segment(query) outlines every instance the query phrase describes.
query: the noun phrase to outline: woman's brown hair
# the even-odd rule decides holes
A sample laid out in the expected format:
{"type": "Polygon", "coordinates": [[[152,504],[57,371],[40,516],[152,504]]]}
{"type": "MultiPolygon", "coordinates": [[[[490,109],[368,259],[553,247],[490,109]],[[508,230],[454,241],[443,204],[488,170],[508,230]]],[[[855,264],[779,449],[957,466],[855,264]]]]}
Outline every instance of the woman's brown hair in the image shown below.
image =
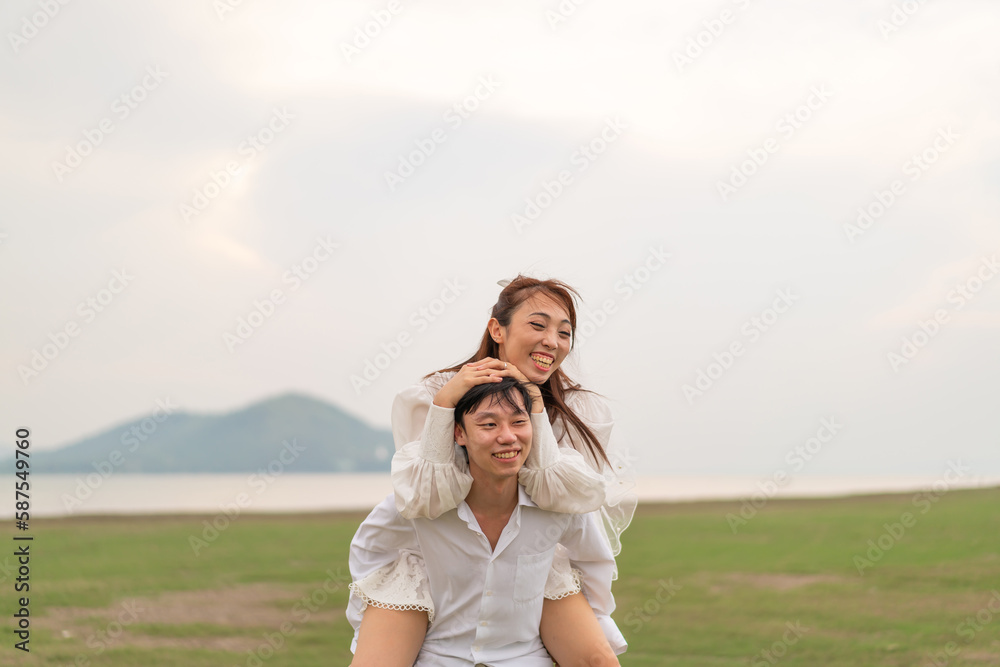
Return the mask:
{"type": "MultiPolygon", "coordinates": [[[[557,279],[543,280],[519,275],[501,290],[491,315],[505,328],[510,324],[512,315],[523,302],[537,293],[542,292],[562,305],[569,315],[573,339],[575,344],[576,312],[573,296],[579,297],[579,293],[573,288],[557,279]]],[[[584,444],[596,461],[602,460],[611,465],[606,453],[594,432],[565,404],[565,397],[569,391],[587,391],[578,384],[571,381],[560,366],[544,384],[539,385],[550,423],[554,424],[556,419],[561,417],[565,424],[571,424],[584,439],[584,444]]],[[[458,372],[464,365],[488,357],[499,358],[499,345],[491,336],[487,328],[484,333],[478,349],[470,358],[454,366],[436,372],[458,372]]],[[[573,440],[572,431],[567,427],[567,432],[574,447],[579,448],[573,440]]],[[[430,372],[425,378],[435,374],[430,372]]]]}

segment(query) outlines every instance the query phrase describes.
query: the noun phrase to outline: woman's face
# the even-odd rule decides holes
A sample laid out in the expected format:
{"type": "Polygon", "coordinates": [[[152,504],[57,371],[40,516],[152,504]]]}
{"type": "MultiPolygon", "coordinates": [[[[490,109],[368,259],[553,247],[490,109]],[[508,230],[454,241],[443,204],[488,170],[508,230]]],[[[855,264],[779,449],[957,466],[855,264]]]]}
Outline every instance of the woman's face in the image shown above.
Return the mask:
{"type": "Polygon", "coordinates": [[[572,331],[568,313],[560,303],[544,293],[537,293],[524,301],[514,312],[508,327],[501,327],[495,318],[489,322],[490,333],[499,344],[499,358],[516,366],[531,381],[537,384],[545,382],[558,367],[570,352],[572,331]]]}

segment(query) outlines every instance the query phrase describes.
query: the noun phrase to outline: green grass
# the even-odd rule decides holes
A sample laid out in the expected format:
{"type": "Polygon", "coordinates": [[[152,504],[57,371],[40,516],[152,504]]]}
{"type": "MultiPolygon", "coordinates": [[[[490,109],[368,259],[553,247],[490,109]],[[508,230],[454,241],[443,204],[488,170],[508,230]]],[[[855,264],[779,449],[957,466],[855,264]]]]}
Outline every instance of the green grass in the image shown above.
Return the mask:
{"type": "MultiPolygon", "coordinates": [[[[930,506],[914,502],[914,494],[827,500],[771,501],[734,534],[725,517],[740,510],[736,502],[643,506],[625,535],[615,592],[618,608],[615,618],[631,645],[621,664],[633,666],[884,665],[932,665],[929,655],[942,653],[951,641],[958,657],[947,657],[948,666],[1000,665],[1000,489],[949,492],[930,506]],[[891,547],[860,574],[855,563],[880,538],[891,547]],[[898,539],[887,536],[884,524],[895,524],[906,511],[916,520],[898,539]],[[781,657],[761,653],[774,645],[781,657]],[[977,626],[963,625],[979,612],[977,626]]],[[[262,651],[267,666],[348,665],[352,632],[344,617],[348,544],[363,515],[240,516],[196,554],[189,538],[203,536],[205,517],[75,518],[32,522],[30,607],[32,619],[31,654],[13,650],[14,574],[3,578],[2,612],[7,619],[0,665],[225,666],[256,664],[248,651],[262,651]],[[122,605],[132,600],[143,610],[131,617],[122,605]],[[124,626],[118,644],[108,640],[124,626]],[[267,637],[281,646],[272,653],[267,637]],[[238,597],[218,597],[221,590],[238,597]]]]}

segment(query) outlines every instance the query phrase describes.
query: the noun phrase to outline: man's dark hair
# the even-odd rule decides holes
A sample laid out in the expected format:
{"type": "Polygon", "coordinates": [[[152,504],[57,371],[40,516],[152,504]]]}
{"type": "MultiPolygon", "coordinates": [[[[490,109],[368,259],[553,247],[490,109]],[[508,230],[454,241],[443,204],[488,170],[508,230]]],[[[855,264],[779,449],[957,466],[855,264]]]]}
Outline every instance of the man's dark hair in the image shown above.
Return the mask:
{"type": "Polygon", "coordinates": [[[519,393],[523,401],[523,411],[530,414],[532,405],[532,398],[524,384],[512,377],[505,377],[499,382],[490,382],[474,386],[455,404],[454,419],[458,425],[464,428],[464,416],[485,400],[489,400],[488,405],[499,404],[509,406],[513,411],[518,412],[522,411],[515,398],[519,393]]]}

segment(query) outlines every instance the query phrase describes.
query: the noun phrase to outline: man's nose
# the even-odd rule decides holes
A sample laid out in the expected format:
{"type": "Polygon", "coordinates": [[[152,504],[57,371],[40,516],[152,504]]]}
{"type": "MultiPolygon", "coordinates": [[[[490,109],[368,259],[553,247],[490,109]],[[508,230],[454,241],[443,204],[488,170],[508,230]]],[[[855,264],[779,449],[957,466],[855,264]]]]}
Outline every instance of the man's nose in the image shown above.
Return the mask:
{"type": "Polygon", "coordinates": [[[517,436],[508,424],[502,424],[497,437],[499,443],[510,444],[516,442],[517,436]]]}

